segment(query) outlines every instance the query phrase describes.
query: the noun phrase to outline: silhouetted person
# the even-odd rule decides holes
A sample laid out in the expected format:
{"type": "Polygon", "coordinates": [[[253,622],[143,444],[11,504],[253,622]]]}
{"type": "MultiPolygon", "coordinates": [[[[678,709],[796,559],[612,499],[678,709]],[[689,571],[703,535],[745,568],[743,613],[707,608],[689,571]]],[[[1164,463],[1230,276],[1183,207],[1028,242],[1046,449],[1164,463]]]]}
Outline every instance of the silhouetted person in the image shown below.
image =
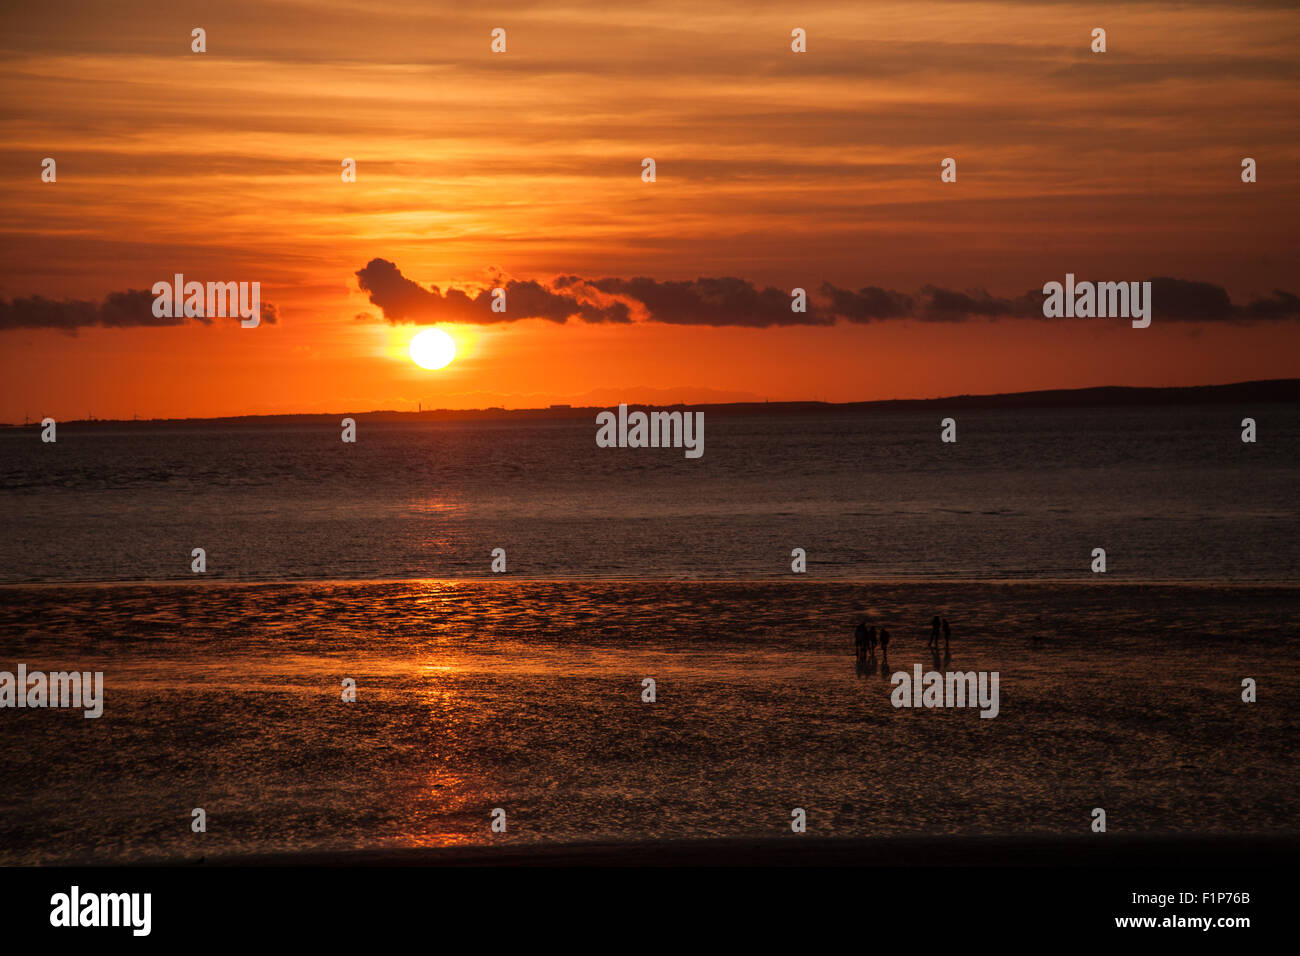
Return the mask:
{"type": "Polygon", "coordinates": [[[877,627],[873,626],[868,629],[867,638],[867,645],[870,656],[874,657],[877,644],[877,627]]]}
{"type": "Polygon", "coordinates": [[[945,653],[949,648],[951,628],[948,621],[945,617],[942,621],[942,629],[945,653]]]}
{"type": "Polygon", "coordinates": [[[929,641],[927,646],[932,649],[937,649],[941,630],[940,618],[936,615],[932,620],[931,632],[929,641]]]}
{"type": "Polygon", "coordinates": [[[854,637],[855,657],[860,661],[865,658],[865,652],[867,641],[867,632],[865,621],[861,621],[856,626],[854,632],[854,637]]]}
{"type": "Polygon", "coordinates": [[[886,629],[882,627],[879,632],[879,642],[882,653],[882,657],[886,655],[890,637],[889,633],[886,629]]]}

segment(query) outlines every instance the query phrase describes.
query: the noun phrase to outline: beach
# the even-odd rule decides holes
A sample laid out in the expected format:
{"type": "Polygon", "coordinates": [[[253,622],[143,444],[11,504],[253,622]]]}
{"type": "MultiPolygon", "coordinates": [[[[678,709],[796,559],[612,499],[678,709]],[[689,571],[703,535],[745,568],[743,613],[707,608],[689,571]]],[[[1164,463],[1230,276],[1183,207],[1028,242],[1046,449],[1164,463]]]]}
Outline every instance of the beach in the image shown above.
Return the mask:
{"type": "Polygon", "coordinates": [[[1300,539],[1293,487],[1300,419],[1293,404],[961,409],[962,439],[945,447],[936,438],[937,415],[919,408],[710,416],[705,456],[594,448],[592,423],[573,418],[428,422],[360,420],[355,447],[311,423],[154,423],[69,426],[55,446],[1,433],[0,673],[103,675],[98,718],[73,707],[0,709],[0,863],[208,861],[423,853],[617,859],[668,847],[741,859],[787,837],[862,849],[899,839],[964,854],[971,840],[1068,842],[1094,836],[1095,810],[1105,811],[1106,836],[1176,840],[1295,835],[1300,786],[1292,754],[1300,733],[1300,539]],[[895,706],[900,683],[920,688],[929,672],[997,686],[996,706],[895,706]],[[859,622],[890,630],[889,657],[854,666],[853,633],[859,622]],[[1268,422],[1268,442],[1244,446],[1235,427],[1248,412],[1268,422]],[[952,622],[949,659],[926,648],[933,616],[952,622]]]}
{"type": "Polygon", "coordinates": [[[739,859],[791,833],[791,810],[805,809],[808,839],[857,846],[913,838],[918,848],[1090,837],[1091,811],[1106,808],[1109,836],[1163,838],[1293,834],[1300,793],[1290,749],[1300,733],[1300,684],[1293,637],[1300,619],[1300,590],[1285,587],[959,582],[544,582],[452,581],[67,585],[0,588],[0,668],[100,670],[104,673],[104,716],[49,710],[8,710],[0,771],[7,782],[0,822],[0,863],[27,864],[261,859],[365,859],[354,854],[509,850],[529,859],[634,860],[650,845],[739,859]],[[934,612],[953,621],[951,669],[999,672],[1002,704],[995,720],[972,709],[905,710],[892,706],[890,673],[931,663],[924,644],[934,612]],[[887,667],[859,676],[852,663],[852,626],[860,618],[887,625],[894,636],[887,667]],[[1259,681],[1258,703],[1241,701],[1244,677],[1259,681]],[[192,809],[204,808],[208,832],[191,832],[192,809]],[[495,808],[506,811],[506,832],[489,829],[495,808]],[[356,702],[344,702],[343,679],[356,681],[356,702]],[[656,681],[656,702],[642,700],[646,677],[656,681]]]}

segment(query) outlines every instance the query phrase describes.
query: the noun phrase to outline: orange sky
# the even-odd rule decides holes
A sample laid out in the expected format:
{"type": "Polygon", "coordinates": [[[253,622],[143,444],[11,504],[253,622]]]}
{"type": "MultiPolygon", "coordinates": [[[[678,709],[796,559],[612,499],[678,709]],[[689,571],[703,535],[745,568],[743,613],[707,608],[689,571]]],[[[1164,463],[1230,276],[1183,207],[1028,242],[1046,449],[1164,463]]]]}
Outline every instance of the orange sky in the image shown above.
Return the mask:
{"type": "Polygon", "coordinates": [[[380,257],[422,286],[481,288],[497,271],[516,280],[647,276],[659,281],[735,276],[760,286],[978,290],[1010,299],[1070,273],[1097,280],[1187,279],[1223,287],[1237,305],[1282,289],[1297,294],[1300,14],[1268,4],[784,3],[495,4],[490,11],[416,1],[263,3],[47,3],[3,11],[0,299],[90,300],[172,278],[260,282],[280,321],[248,330],[229,320],[164,327],[58,329],[0,326],[0,420],[365,410],[761,398],[851,400],[1113,384],[1198,384],[1300,375],[1300,324],[1294,319],[1185,321],[1156,310],[1148,330],[1112,320],[895,318],[827,326],[715,324],[553,322],[542,319],[448,325],[462,352],[447,370],[419,370],[405,352],[420,324],[391,323],[358,287],[356,272],[380,257]],[[1259,161],[1259,183],[1240,182],[1241,157],[1259,161]],[[1089,52],[1092,27],[1108,29],[1108,52],[1089,52]],[[957,158],[958,182],[940,183],[939,161],[957,158]],[[790,29],[808,30],[808,53],[790,52],[790,29]],[[206,28],[208,53],[189,52],[192,27],[206,28]],[[358,182],[340,182],[341,158],[357,158],[358,182]],[[491,53],[489,31],[507,29],[507,53],[491,53]],[[58,182],[40,182],[44,156],[57,159],[58,182]],[[657,160],[657,183],[640,181],[644,156],[657,160]]]}

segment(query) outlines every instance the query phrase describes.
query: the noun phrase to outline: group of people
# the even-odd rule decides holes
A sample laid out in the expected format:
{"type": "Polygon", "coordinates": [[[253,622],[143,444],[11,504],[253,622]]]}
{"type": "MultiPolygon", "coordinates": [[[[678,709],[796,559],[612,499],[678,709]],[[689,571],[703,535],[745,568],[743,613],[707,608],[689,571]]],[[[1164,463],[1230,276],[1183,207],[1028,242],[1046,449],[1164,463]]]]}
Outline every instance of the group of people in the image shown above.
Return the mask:
{"type": "Polygon", "coordinates": [[[890,638],[889,632],[885,628],[873,626],[868,627],[864,621],[858,624],[855,629],[855,651],[858,661],[864,661],[869,655],[874,657],[876,647],[878,642],[883,656],[887,656],[887,650],[890,638]]]}
{"type": "MultiPolygon", "coordinates": [[[[886,657],[890,638],[889,632],[884,627],[868,626],[864,620],[857,624],[854,633],[855,654],[860,663],[870,657],[874,658],[877,645],[879,645],[882,655],[886,657]]],[[[950,652],[951,628],[947,619],[936,616],[932,619],[930,636],[927,646],[936,656],[940,649],[940,639],[942,639],[942,648],[946,655],[950,652]]]]}

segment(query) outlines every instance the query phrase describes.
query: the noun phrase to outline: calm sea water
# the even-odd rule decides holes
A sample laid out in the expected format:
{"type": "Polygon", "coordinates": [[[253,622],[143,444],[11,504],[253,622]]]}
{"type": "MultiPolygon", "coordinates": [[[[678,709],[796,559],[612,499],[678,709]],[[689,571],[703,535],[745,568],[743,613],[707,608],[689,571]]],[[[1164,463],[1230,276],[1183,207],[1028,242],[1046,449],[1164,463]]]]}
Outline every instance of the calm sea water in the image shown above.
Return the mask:
{"type": "Polygon", "coordinates": [[[1082,833],[1099,805],[1116,833],[1300,833],[1300,777],[1292,754],[1300,740],[1300,566],[1295,487],[1300,415],[1293,406],[958,412],[959,443],[940,445],[937,414],[911,412],[776,418],[708,416],[702,460],[667,450],[597,450],[593,423],[366,424],[355,447],[322,426],[61,427],[57,445],[42,445],[32,432],[0,434],[0,670],[103,670],[105,716],[58,710],[0,710],[0,863],[119,861],[352,848],[782,836],[798,806],[818,836],[1082,833]],[[954,623],[952,669],[1000,672],[1000,716],[985,720],[974,710],[900,710],[890,706],[888,673],[924,663],[927,621],[937,613],[954,623]],[[859,675],[849,655],[852,625],[868,616],[894,633],[889,661],[859,675]],[[1260,443],[1242,445],[1238,425],[1247,414],[1259,421],[1260,443]],[[509,574],[489,574],[491,548],[507,549],[509,574]],[[509,832],[489,835],[491,808],[508,810],[509,832]],[[791,548],[808,550],[808,575],[789,573],[791,548]],[[191,548],[208,550],[208,574],[189,572],[191,548]],[[1089,572],[1092,547],[1108,550],[1107,575],[1089,572]],[[209,833],[190,833],[191,808],[208,811],[209,833]],[[1240,701],[1242,678],[1259,681],[1258,703],[1240,701]],[[658,702],[642,703],[642,678],[658,681],[658,702]],[[357,680],[357,703],[340,701],[342,679],[357,680]]]}
{"type": "Polygon", "coordinates": [[[1294,582],[1300,580],[1296,479],[1300,458],[1300,408],[1289,405],[957,412],[958,443],[939,443],[939,412],[881,412],[778,417],[707,415],[704,457],[691,461],[673,449],[597,449],[594,422],[575,420],[498,423],[361,423],[357,445],[343,444],[335,426],[61,426],[57,444],[41,444],[34,429],[0,433],[0,583],[189,579],[192,548],[208,552],[208,579],[257,580],[489,577],[491,550],[504,547],[510,575],[557,579],[743,579],[788,577],[793,547],[806,549],[810,575],[819,579],[1088,579],[1092,548],[1107,549],[1109,581],[1294,582]],[[1259,443],[1240,442],[1240,420],[1248,414],[1259,422],[1259,443]]]}

